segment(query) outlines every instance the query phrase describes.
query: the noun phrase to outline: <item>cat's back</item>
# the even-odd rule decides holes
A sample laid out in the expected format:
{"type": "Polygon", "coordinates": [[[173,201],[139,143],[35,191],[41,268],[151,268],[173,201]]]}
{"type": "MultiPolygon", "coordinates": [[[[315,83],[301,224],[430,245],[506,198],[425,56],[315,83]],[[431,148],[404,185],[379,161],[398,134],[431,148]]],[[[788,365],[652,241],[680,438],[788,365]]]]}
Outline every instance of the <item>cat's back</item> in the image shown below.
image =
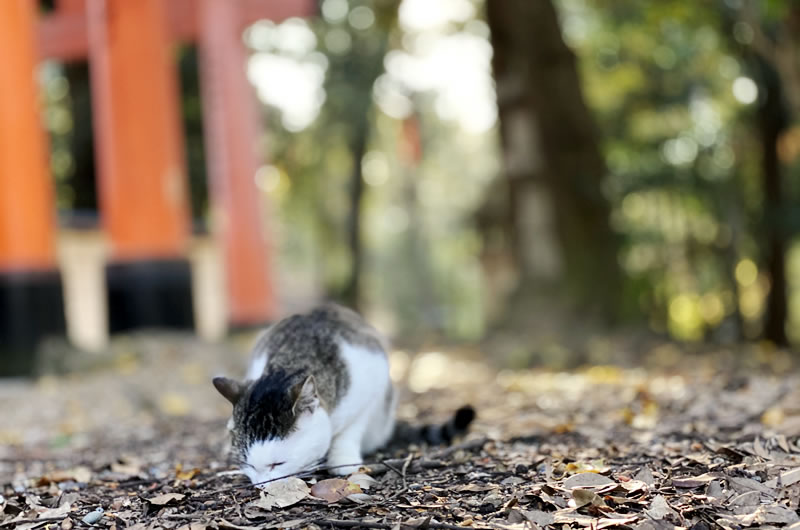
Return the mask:
{"type": "Polygon", "coordinates": [[[357,313],[340,305],[330,303],[315,308],[308,312],[287,317],[265,330],[256,342],[246,379],[257,380],[262,374],[280,370],[297,374],[311,374],[316,378],[320,392],[329,404],[336,404],[352,385],[353,369],[362,366],[372,373],[387,371],[386,344],[384,338],[357,313]]]}
{"type": "Polygon", "coordinates": [[[323,360],[336,353],[337,348],[342,342],[374,351],[376,353],[385,353],[386,345],[383,337],[356,312],[337,304],[328,303],[301,314],[290,316],[276,323],[261,335],[253,351],[267,353],[272,361],[284,356],[290,356],[294,362],[304,357],[318,357],[323,360]]]}

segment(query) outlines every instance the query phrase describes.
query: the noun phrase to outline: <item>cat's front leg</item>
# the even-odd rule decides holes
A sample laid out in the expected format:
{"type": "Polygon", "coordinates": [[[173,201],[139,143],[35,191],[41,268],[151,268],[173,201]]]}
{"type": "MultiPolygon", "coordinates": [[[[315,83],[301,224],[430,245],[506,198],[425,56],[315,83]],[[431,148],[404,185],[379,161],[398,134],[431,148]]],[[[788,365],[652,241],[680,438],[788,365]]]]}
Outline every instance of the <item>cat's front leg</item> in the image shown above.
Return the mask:
{"type": "Polygon", "coordinates": [[[348,475],[357,472],[363,463],[361,448],[362,441],[367,425],[368,416],[364,416],[333,438],[330,450],[328,454],[327,465],[331,474],[340,475],[348,475]]]}

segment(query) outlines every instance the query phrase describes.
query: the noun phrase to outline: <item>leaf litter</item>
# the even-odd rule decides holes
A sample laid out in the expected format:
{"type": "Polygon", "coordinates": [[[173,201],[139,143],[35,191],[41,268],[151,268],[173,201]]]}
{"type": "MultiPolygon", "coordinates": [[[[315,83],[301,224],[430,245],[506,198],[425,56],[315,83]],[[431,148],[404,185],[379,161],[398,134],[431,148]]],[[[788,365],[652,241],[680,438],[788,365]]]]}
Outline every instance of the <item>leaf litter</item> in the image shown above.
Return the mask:
{"type": "Polygon", "coordinates": [[[458,375],[416,393],[407,390],[399,414],[405,419],[437,421],[468,400],[480,413],[472,434],[452,447],[395,447],[371,457],[359,473],[339,478],[320,472],[254,487],[225,460],[227,409],[206,382],[213,373],[231,370],[220,363],[243,361],[187,338],[138,338],[124,344],[137,363],[133,370],[130,361],[64,378],[47,378],[0,394],[0,406],[12,421],[0,426],[0,528],[59,528],[134,528],[204,529],[299,528],[473,529],[601,528],[800,528],[800,379],[794,370],[720,370],[719,357],[654,369],[595,367],[569,373],[529,370],[496,372],[483,363],[454,356],[447,368],[458,375]]]}

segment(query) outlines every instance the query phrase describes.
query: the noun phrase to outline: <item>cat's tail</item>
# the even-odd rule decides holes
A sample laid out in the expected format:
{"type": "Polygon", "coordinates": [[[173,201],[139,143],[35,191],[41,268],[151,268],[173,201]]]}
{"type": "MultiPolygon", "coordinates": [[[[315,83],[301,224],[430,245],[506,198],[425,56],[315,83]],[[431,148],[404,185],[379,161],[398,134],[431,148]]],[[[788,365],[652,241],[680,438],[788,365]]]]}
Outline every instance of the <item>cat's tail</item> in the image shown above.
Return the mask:
{"type": "Polygon", "coordinates": [[[476,415],[474,408],[468,404],[458,409],[448,421],[438,424],[412,425],[406,422],[398,421],[392,438],[392,443],[424,443],[432,445],[450,444],[456,438],[465,434],[476,415]]]}

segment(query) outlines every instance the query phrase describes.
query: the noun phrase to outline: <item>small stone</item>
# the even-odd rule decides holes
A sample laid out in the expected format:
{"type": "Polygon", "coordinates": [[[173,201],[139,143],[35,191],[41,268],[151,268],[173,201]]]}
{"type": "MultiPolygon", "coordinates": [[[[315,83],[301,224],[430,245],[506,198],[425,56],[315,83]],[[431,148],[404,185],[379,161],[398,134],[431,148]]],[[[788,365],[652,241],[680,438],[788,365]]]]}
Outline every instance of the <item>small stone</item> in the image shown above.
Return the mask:
{"type": "Polygon", "coordinates": [[[103,517],[104,511],[102,507],[98,507],[98,508],[84,516],[82,521],[87,524],[93,524],[99,521],[103,517]]]}

